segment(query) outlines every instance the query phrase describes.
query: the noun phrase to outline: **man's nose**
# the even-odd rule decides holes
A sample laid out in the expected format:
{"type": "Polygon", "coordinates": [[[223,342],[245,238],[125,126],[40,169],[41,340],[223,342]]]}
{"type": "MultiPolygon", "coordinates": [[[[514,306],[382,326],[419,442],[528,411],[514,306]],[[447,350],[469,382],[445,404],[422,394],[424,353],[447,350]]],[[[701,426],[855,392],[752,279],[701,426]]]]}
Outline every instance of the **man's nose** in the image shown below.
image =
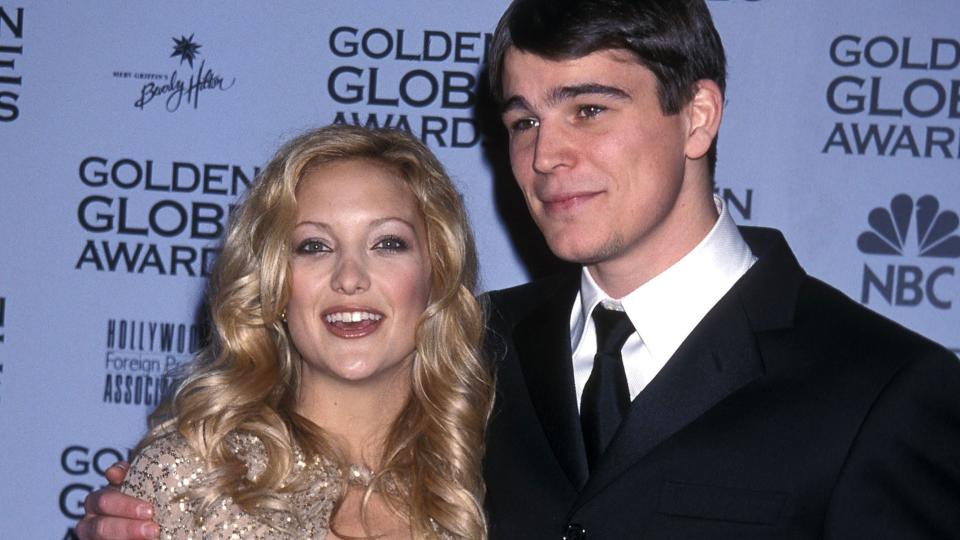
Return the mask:
{"type": "Polygon", "coordinates": [[[563,126],[552,122],[541,121],[537,134],[533,167],[536,172],[542,174],[550,174],[563,167],[568,167],[572,165],[574,156],[572,141],[563,126]]]}

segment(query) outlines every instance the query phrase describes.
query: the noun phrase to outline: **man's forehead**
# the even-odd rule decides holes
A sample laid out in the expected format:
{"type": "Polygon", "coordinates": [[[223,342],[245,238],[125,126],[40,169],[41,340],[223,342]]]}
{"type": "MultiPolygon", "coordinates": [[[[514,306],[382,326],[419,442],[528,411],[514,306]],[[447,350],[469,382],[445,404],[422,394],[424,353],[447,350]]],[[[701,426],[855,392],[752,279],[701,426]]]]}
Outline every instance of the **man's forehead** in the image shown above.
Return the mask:
{"type": "Polygon", "coordinates": [[[524,58],[562,66],[588,62],[594,59],[605,59],[609,61],[627,64],[641,65],[635,53],[626,49],[614,48],[598,49],[579,56],[556,56],[510,46],[504,55],[504,70],[508,70],[508,63],[511,58],[524,58]]]}
{"type": "Polygon", "coordinates": [[[540,74],[545,70],[559,73],[566,72],[575,72],[581,70],[601,69],[614,65],[619,69],[634,67],[642,69],[646,69],[633,52],[622,49],[603,49],[595,51],[576,57],[554,57],[531,51],[510,47],[504,56],[503,67],[503,74],[505,79],[513,77],[523,77],[528,74],[522,70],[535,66],[540,74]]]}
{"type": "Polygon", "coordinates": [[[554,95],[568,87],[622,88],[624,80],[644,70],[652,75],[646,67],[639,63],[631,52],[620,49],[603,49],[579,57],[558,59],[545,56],[537,53],[511,47],[504,57],[502,84],[503,98],[508,101],[520,94],[530,98],[542,98],[554,95]]]}

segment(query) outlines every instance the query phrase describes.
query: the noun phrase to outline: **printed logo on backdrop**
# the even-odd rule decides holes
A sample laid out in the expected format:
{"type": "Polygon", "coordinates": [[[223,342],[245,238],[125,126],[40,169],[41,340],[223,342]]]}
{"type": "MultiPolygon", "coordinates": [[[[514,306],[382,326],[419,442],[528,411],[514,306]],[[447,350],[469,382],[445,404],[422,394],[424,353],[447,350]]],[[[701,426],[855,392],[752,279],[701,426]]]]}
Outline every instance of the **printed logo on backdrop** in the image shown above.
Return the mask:
{"type": "Polygon", "coordinates": [[[185,322],[123,319],[111,317],[105,324],[104,374],[102,402],[111,404],[156,407],[174,386],[177,369],[191,360],[205,340],[206,332],[201,325],[185,322]]]}
{"type": "Polygon", "coordinates": [[[462,31],[361,28],[343,25],[330,32],[328,43],[329,51],[344,62],[330,71],[327,78],[327,94],[342,108],[334,112],[332,123],[398,128],[411,133],[426,143],[440,147],[469,148],[479,144],[480,134],[471,112],[477,100],[477,77],[492,35],[488,33],[462,31]]]}
{"type": "Polygon", "coordinates": [[[844,34],[835,37],[829,45],[829,60],[838,70],[837,76],[827,85],[826,104],[837,120],[826,138],[822,153],[841,155],[908,157],[926,159],[956,159],[960,158],[960,50],[960,40],[945,36],[867,36],[844,34]]]}
{"type": "Polygon", "coordinates": [[[942,208],[939,200],[934,195],[923,195],[916,199],[906,194],[899,194],[892,199],[888,207],[876,207],[868,215],[869,229],[858,236],[857,245],[861,252],[871,257],[864,265],[861,300],[863,304],[880,303],[903,308],[931,307],[938,310],[951,310],[960,299],[960,288],[956,273],[956,259],[960,258],[960,237],[957,233],[960,222],[956,211],[942,208]]]}
{"type": "Polygon", "coordinates": [[[64,448],[60,455],[60,468],[65,475],[58,499],[58,505],[61,513],[68,522],[63,539],[72,539],[77,538],[74,528],[75,522],[84,516],[83,502],[89,493],[106,485],[105,470],[120,459],[129,461],[132,457],[132,450],[107,447],[100,447],[81,444],[73,444],[64,448]]]}
{"type": "Polygon", "coordinates": [[[16,61],[22,58],[23,52],[23,33],[24,7],[13,8],[0,6],[0,122],[13,122],[20,116],[20,110],[17,102],[21,94],[22,78],[17,69],[16,61]]]}
{"type": "Polygon", "coordinates": [[[225,92],[234,86],[236,78],[224,76],[208,66],[203,54],[200,50],[203,46],[194,39],[194,33],[189,36],[172,37],[172,52],[169,56],[175,63],[175,67],[170,71],[137,71],[119,70],[113,72],[113,77],[119,79],[131,79],[139,84],[134,106],[142,110],[148,107],[163,107],[170,112],[176,112],[184,103],[198,109],[201,94],[214,92],[225,92]]]}
{"type": "Polygon", "coordinates": [[[87,234],[74,266],[78,270],[176,276],[208,277],[217,251],[217,244],[224,232],[237,196],[244,192],[259,172],[259,167],[243,167],[239,165],[182,161],[156,161],[152,159],[116,158],[89,156],[81,161],[78,169],[79,179],[91,192],[79,202],[77,209],[78,224],[87,234]]]}

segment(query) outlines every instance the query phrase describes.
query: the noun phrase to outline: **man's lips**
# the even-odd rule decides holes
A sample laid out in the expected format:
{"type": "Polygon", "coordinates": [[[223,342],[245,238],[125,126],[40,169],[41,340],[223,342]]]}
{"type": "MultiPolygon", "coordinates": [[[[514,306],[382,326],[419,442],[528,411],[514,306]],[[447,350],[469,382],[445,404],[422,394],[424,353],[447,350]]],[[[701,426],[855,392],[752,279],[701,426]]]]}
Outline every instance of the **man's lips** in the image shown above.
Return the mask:
{"type": "Polygon", "coordinates": [[[339,306],[324,311],[322,317],[328,330],[337,337],[346,338],[358,338],[366,336],[377,330],[385,317],[381,312],[367,308],[347,306],[339,306]]]}
{"type": "Polygon", "coordinates": [[[579,192],[572,192],[539,197],[541,202],[548,213],[557,212],[569,211],[592,199],[601,193],[600,191],[583,191],[579,192]]]}

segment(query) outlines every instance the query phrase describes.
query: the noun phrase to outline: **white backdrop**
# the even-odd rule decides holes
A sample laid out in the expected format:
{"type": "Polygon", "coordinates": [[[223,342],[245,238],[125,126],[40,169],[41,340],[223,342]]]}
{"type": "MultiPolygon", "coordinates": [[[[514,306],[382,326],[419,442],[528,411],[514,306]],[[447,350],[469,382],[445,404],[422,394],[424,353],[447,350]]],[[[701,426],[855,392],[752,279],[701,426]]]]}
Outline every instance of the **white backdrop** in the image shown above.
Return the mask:
{"type": "MultiPolygon", "coordinates": [[[[143,433],[146,415],[167,385],[164,369],[189,359],[195,348],[206,264],[212,258],[231,203],[281,142],[304,128],[337,121],[399,125],[426,139],[447,166],[467,202],[480,249],[484,290],[518,284],[550,266],[502,167],[504,157],[493,137],[485,140],[474,93],[486,41],[507,1],[259,2],[0,2],[0,460],[0,538],[68,538],[86,492],[103,483],[102,469],[127,452],[143,433]]],[[[726,117],[721,134],[718,188],[738,222],[782,228],[806,269],[878,311],[956,350],[960,349],[960,240],[958,236],[960,129],[960,5],[953,0],[808,2],[784,0],[714,0],[709,2],[727,49],[730,70],[726,117]]]]}

